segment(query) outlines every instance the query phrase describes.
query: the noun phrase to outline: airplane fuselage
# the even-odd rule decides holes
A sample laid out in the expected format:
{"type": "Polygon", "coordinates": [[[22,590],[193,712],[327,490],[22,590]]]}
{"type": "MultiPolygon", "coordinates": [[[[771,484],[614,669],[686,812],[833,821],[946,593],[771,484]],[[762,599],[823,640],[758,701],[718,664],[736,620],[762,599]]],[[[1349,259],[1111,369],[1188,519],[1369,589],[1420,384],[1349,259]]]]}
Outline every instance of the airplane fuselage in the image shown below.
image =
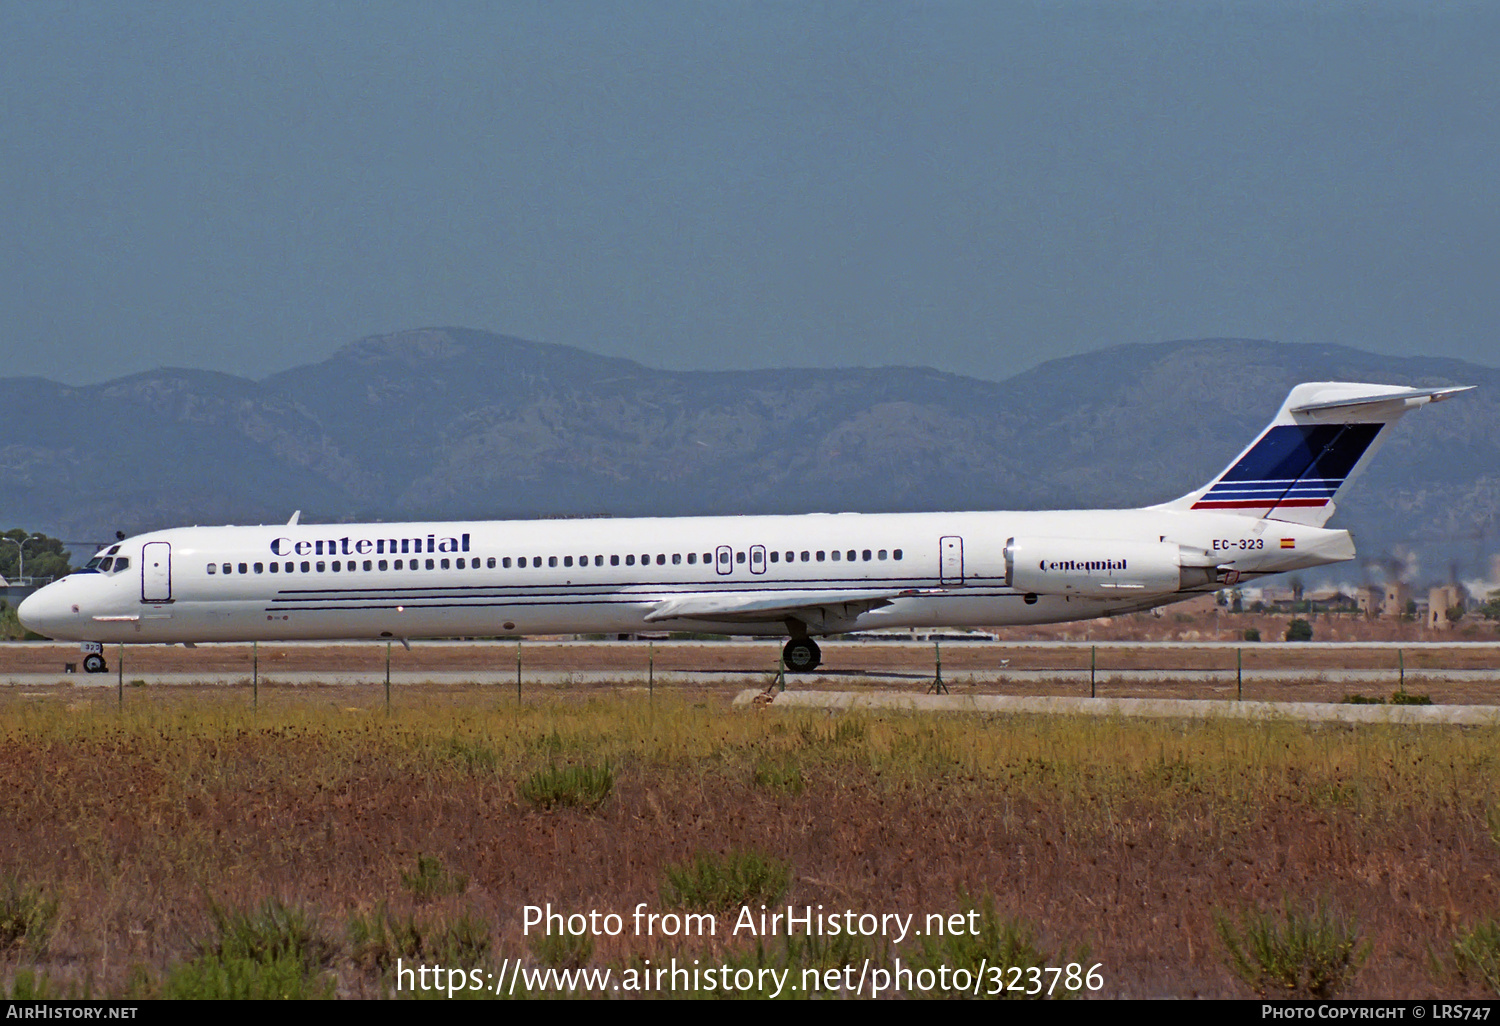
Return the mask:
{"type": "Polygon", "coordinates": [[[25,600],[22,620],[55,639],[115,643],[365,639],[684,630],[750,635],[822,635],[885,627],[988,626],[1072,621],[1150,608],[1257,577],[1351,559],[1355,552],[1348,532],[1241,515],[1149,508],[1111,511],[983,512],[293,525],[179,528],[135,536],[109,550],[108,562],[56,582],[25,600]]]}

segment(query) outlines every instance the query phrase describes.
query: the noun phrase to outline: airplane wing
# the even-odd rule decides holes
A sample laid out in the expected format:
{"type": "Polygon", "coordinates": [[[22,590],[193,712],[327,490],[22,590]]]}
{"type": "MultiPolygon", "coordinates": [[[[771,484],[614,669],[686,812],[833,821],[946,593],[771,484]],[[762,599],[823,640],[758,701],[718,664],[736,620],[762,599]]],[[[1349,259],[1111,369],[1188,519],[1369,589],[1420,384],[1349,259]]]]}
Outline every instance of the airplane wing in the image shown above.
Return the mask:
{"type": "Polygon", "coordinates": [[[649,622],[677,619],[696,619],[722,621],[777,621],[802,613],[838,609],[837,615],[853,618],[863,612],[889,604],[892,599],[927,593],[915,589],[823,590],[760,591],[747,593],[703,593],[675,596],[658,604],[644,619],[649,622]]]}

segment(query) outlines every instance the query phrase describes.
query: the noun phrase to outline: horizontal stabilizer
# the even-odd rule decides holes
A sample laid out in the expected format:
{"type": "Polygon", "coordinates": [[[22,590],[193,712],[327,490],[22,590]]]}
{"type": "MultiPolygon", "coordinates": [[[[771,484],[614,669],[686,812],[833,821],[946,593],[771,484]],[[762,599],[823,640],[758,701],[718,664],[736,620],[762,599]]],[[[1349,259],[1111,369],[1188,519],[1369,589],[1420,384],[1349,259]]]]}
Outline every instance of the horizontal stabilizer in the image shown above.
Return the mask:
{"type": "Polygon", "coordinates": [[[894,598],[919,593],[909,589],[832,590],[816,589],[766,592],[714,592],[676,596],[661,603],[645,616],[645,620],[652,623],[671,619],[744,620],[776,621],[804,610],[828,606],[855,604],[870,609],[884,605],[894,598]]]}
{"type": "Polygon", "coordinates": [[[1404,406],[1418,406],[1430,402],[1438,402],[1472,389],[1476,386],[1457,386],[1445,388],[1423,389],[1410,389],[1398,392],[1311,403],[1292,407],[1290,413],[1315,413],[1327,411],[1351,411],[1359,407],[1372,407],[1387,404],[1400,403],[1404,406]]]}

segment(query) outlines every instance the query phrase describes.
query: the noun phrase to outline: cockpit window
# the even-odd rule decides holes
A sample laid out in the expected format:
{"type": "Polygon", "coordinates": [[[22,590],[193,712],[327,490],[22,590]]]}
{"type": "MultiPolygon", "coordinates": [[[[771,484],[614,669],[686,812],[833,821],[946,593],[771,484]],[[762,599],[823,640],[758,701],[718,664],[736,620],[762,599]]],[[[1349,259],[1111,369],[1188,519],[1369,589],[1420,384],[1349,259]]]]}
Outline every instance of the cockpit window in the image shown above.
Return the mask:
{"type": "Polygon", "coordinates": [[[119,552],[120,547],[117,543],[117,545],[113,546],[107,551],[106,555],[113,555],[119,552]]]}
{"type": "Polygon", "coordinates": [[[130,564],[129,557],[110,555],[120,547],[116,545],[113,549],[94,557],[73,573],[117,573],[128,568],[130,564]]]}

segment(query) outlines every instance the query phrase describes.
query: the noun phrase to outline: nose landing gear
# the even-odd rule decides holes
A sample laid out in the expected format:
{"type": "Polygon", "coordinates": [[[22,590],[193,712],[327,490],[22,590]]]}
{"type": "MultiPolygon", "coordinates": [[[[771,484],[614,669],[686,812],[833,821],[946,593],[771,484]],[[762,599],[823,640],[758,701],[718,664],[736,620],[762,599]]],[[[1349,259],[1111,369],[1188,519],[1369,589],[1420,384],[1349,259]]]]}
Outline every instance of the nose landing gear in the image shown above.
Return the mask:
{"type": "Polygon", "coordinates": [[[102,673],[107,672],[108,668],[105,659],[101,654],[95,653],[90,653],[85,656],[83,660],[83,667],[86,673],[102,673]]]}
{"type": "Polygon", "coordinates": [[[784,667],[790,672],[811,672],[821,663],[821,653],[818,645],[809,638],[802,638],[793,638],[786,643],[783,650],[784,667]]]}

